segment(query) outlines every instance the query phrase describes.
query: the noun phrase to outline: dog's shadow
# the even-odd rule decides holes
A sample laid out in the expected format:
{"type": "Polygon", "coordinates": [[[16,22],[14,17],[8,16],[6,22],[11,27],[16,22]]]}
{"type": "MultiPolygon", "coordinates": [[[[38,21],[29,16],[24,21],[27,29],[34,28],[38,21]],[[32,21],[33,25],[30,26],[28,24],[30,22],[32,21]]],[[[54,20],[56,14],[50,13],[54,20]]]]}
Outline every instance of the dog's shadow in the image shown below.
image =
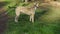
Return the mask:
{"type": "Polygon", "coordinates": [[[46,8],[42,7],[38,9],[42,9],[37,12],[35,12],[35,20],[40,20],[38,19],[49,11],[49,8],[46,8]]]}

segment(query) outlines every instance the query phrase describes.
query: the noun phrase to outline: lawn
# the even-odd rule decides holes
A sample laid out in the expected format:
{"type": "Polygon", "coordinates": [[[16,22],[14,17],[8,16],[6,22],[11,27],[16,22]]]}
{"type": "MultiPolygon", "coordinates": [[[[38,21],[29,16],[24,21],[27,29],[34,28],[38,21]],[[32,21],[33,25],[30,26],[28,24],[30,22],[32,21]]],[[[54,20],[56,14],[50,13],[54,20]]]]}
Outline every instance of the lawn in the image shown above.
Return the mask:
{"type": "MultiPolygon", "coordinates": [[[[7,28],[4,33],[5,34],[60,34],[60,15],[59,17],[60,13],[59,10],[60,12],[60,8],[50,7],[50,9],[46,10],[47,9],[43,10],[45,9],[40,9],[40,8],[36,10],[35,19],[34,23],[30,22],[29,20],[29,16],[25,14],[21,14],[19,18],[19,22],[18,23],[14,22],[15,14],[15,9],[9,8],[6,7],[9,6],[15,6],[15,3],[11,3],[11,2],[5,6],[3,7],[6,8],[7,12],[9,11],[8,15],[9,17],[8,21],[7,22],[7,28]]],[[[19,3],[22,5],[24,3],[19,3]]],[[[27,3],[27,5],[28,5],[28,4],[27,3]]]]}

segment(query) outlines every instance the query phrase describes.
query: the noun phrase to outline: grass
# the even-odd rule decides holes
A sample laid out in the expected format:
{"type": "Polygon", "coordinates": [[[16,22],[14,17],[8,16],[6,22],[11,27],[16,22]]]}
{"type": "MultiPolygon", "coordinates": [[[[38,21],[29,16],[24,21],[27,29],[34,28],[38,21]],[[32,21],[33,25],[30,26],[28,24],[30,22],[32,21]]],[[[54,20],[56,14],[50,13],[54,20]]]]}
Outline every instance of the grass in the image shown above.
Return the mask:
{"type": "MultiPolygon", "coordinates": [[[[33,23],[29,21],[29,16],[24,14],[21,14],[19,18],[19,22],[17,23],[14,22],[15,13],[15,9],[10,9],[6,8],[9,9],[7,10],[11,12],[8,13],[8,15],[10,18],[7,23],[7,28],[5,32],[3,33],[6,34],[60,34],[60,18],[59,14],[60,16],[59,10],[60,12],[59,8],[51,8],[51,10],[47,10],[39,9],[36,10],[35,19],[34,25],[33,23]],[[57,16],[57,17],[56,18],[56,16],[57,16]]],[[[13,3],[9,3],[9,4],[5,6],[5,8],[8,6],[14,6],[15,4],[16,3],[11,4],[13,3]]],[[[23,3],[22,2],[22,4],[23,4],[23,3]]],[[[28,4],[27,3],[27,5],[28,5],[28,4]]]]}
{"type": "MultiPolygon", "coordinates": [[[[6,34],[60,34],[59,31],[60,31],[59,27],[60,28],[60,25],[59,25],[60,23],[59,23],[60,21],[54,21],[53,23],[52,20],[54,20],[53,18],[51,21],[47,21],[47,20],[41,20],[46,18],[42,18],[42,16],[46,16],[46,17],[49,19],[49,17],[47,17],[47,15],[44,14],[44,10],[43,13],[41,11],[39,15],[39,11],[37,10],[37,12],[35,16],[35,21],[34,24],[33,23],[29,21],[29,16],[28,15],[22,14],[20,15],[20,17],[19,17],[19,22],[17,23],[14,22],[14,16],[15,16],[15,13],[14,10],[10,10],[11,12],[9,13],[9,15],[12,18],[8,20],[8,23],[7,23],[8,25],[7,26],[8,26],[8,29],[6,30],[6,32],[5,32],[6,34]],[[39,16],[40,18],[38,18],[39,16]]],[[[49,12],[48,16],[50,15],[50,12],[49,12]]],[[[54,16],[51,16],[54,17],[54,16]]],[[[55,13],[54,14],[55,14],[55,13]]],[[[56,15],[55,15],[56,16],[56,15]]],[[[51,18],[50,18],[51,19],[51,18]]]]}

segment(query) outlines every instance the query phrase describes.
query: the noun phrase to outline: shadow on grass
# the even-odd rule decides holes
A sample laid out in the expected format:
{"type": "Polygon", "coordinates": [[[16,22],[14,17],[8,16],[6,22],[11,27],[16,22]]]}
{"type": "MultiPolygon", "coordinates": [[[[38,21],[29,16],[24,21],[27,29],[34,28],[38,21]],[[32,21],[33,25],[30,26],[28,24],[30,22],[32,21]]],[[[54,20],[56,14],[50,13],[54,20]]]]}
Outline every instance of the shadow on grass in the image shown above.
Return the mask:
{"type": "Polygon", "coordinates": [[[7,25],[8,17],[4,12],[5,12],[4,9],[1,8],[4,8],[2,7],[8,4],[8,2],[0,2],[0,11],[1,9],[4,11],[2,11],[3,13],[0,12],[1,13],[0,16],[0,34],[4,34],[5,30],[7,29],[7,25]]]}
{"type": "Polygon", "coordinates": [[[38,12],[35,13],[35,20],[38,20],[39,21],[41,16],[43,16],[44,14],[48,13],[49,10],[48,8],[44,8],[44,7],[42,7],[37,10],[38,12]],[[40,10],[39,9],[40,9],[40,10]],[[39,11],[38,10],[39,10],[39,11]]]}
{"type": "Polygon", "coordinates": [[[0,14],[0,34],[4,34],[5,30],[7,29],[7,25],[8,17],[6,14],[0,14]]]}
{"type": "Polygon", "coordinates": [[[0,2],[0,8],[8,4],[10,2],[0,2]]]}

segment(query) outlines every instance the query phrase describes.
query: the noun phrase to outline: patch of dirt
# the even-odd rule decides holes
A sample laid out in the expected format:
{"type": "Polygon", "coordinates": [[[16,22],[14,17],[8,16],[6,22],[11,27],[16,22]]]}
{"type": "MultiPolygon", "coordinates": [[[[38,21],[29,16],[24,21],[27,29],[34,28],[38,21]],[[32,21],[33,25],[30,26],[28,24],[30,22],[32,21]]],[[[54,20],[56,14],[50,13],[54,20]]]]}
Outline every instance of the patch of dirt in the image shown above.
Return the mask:
{"type": "Polygon", "coordinates": [[[6,12],[0,14],[0,34],[4,34],[3,33],[7,28],[7,27],[8,15],[6,14],[4,13],[6,12]]]}
{"type": "Polygon", "coordinates": [[[5,9],[2,7],[6,5],[6,3],[4,2],[0,2],[0,34],[4,34],[4,32],[7,28],[7,26],[8,16],[9,15],[5,14],[5,9]]]}
{"type": "Polygon", "coordinates": [[[8,4],[8,2],[0,2],[0,8],[8,4]]]}

